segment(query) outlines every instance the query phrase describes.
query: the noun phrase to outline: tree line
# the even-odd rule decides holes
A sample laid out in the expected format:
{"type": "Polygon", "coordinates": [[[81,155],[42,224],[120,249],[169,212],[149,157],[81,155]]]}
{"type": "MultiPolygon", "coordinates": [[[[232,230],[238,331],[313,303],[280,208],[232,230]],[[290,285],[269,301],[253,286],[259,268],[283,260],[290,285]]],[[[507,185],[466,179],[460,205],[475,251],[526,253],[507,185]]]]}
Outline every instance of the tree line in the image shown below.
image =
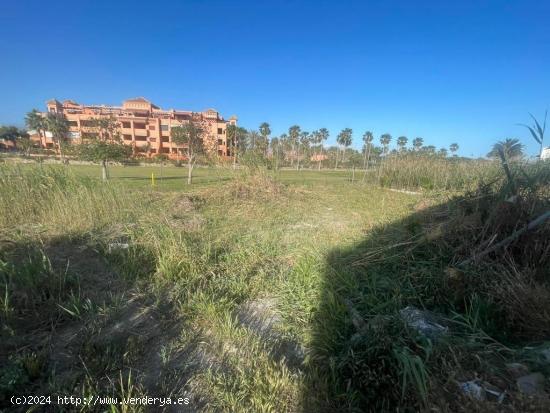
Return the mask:
{"type": "MultiPolygon", "coordinates": [[[[262,122],[257,129],[248,129],[234,125],[227,125],[226,140],[229,155],[225,160],[217,157],[216,140],[208,139],[206,124],[198,118],[180,126],[171,128],[171,140],[180,146],[180,154],[187,160],[188,173],[187,182],[192,183],[193,169],[197,162],[226,162],[229,158],[235,167],[239,164],[250,165],[263,165],[269,168],[322,169],[362,168],[366,170],[375,165],[379,165],[387,158],[408,155],[446,158],[450,154],[455,158],[460,145],[453,143],[447,148],[437,148],[433,145],[424,145],[424,138],[418,137],[411,140],[405,136],[395,138],[396,147],[389,149],[394,139],[390,133],[382,133],[376,143],[372,130],[364,132],[361,140],[362,146],[360,150],[353,148],[354,138],[352,128],[344,128],[336,136],[336,146],[325,146],[331,134],[326,127],[309,132],[296,125],[290,126],[286,132],[274,137],[268,122],[262,122]]],[[[108,179],[107,163],[111,161],[122,161],[134,155],[132,147],[125,145],[119,132],[120,124],[114,116],[90,119],[88,123],[89,133],[83,133],[80,145],[68,145],[69,122],[63,114],[49,112],[45,115],[35,109],[25,115],[25,124],[29,130],[35,130],[39,137],[41,146],[46,147],[46,132],[50,133],[57,153],[63,161],[67,153],[78,158],[100,163],[104,180],[108,179]]],[[[10,141],[29,154],[33,146],[28,132],[13,126],[0,126],[0,141],[10,141]]],[[[507,159],[522,158],[524,146],[516,139],[506,139],[495,144],[487,156],[491,158],[498,158],[502,152],[507,159]]],[[[527,128],[542,149],[546,123],[546,114],[542,126],[532,115],[534,126],[522,125],[527,128]]],[[[156,154],[163,159],[164,154],[156,154]]]]}

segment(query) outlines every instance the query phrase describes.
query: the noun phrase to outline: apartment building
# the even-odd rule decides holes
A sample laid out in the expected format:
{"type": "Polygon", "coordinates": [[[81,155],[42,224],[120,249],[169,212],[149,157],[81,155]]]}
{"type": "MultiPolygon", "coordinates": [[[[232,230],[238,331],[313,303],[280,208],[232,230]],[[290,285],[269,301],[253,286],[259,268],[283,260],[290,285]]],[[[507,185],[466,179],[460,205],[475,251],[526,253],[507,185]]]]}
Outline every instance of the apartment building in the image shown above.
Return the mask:
{"type": "MultiPolygon", "coordinates": [[[[91,120],[101,117],[113,117],[118,121],[120,137],[124,143],[133,147],[135,155],[150,156],[164,154],[173,159],[180,159],[185,156],[185,145],[179,145],[172,141],[171,134],[171,129],[185,124],[191,121],[200,122],[206,129],[205,138],[207,147],[222,157],[231,157],[231,148],[228,144],[226,133],[227,125],[236,125],[238,119],[234,116],[226,120],[214,109],[197,112],[170,109],[165,111],[142,97],[125,100],[121,106],[93,105],[83,105],[70,100],[60,101],[53,99],[46,103],[48,112],[63,114],[68,120],[70,127],[67,139],[70,143],[78,144],[87,138],[92,138],[97,132],[92,126],[91,120]]],[[[53,137],[50,132],[46,132],[45,136],[33,135],[32,138],[44,148],[55,148],[53,137]]]]}

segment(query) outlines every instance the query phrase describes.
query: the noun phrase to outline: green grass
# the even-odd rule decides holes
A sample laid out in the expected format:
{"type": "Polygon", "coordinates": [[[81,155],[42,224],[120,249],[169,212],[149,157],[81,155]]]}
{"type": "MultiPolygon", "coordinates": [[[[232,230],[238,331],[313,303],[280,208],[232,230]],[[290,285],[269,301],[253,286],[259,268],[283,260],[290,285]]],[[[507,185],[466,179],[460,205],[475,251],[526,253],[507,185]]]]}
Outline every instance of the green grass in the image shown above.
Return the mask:
{"type": "Polygon", "coordinates": [[[481,289],[465,308],[449,303],[443,275],[457,247],[440,238],[419,242],[421,235],[435,233],[434,225],[455,206],[445,198],[410,195],[352,181],[348,171],[267,171],[255,174],[242,170],[197,168],[193,186],[185,185],[186,168],[164,168],[154,167],[110,167],[111,181],[101,183],[99,166],[0,165],[0,207],[9,213],[0,217],[0,342],[0,407],[8,406],[6,396],[31,392],[47,394],[164,395],[191,397],[191,405],[205,411],[300,411],[391,410],[440,405],[437,383],[449,390],[449,372],[488,371],[505,347],[491,338],[495,305],[481,289]],[[461,333],[450,342],[435,344],[411,334],[395,316],[402,307],[413,304],[438,310],[461,326],[461,333]],[[278,320],[264,337],[239,317],[253,303],[270,303],[268,313],[278,320]],[[368,334],[357,332],[345,303],[347,299],[368,324],[368,334]],[[155,172],[156,186],[151,188],[150,174],[155,172]],[[113,243],[128,244],[128,248],[113,248],[113,243]]]}

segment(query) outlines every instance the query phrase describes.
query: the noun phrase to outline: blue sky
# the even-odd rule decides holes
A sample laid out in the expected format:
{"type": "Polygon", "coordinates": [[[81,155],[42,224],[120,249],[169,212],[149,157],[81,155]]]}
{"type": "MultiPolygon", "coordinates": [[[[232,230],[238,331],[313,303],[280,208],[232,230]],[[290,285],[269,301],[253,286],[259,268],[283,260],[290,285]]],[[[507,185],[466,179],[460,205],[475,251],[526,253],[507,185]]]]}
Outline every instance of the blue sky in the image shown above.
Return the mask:
{"type": "Polygon", "coordinates": [[[457,141],[462,155],[484,155],[496,140],[517,136],[526,144],[529,154],[537,153],[537,145],[517,123],[529,121],[528,111],[541,118],[550,104],[550,2],[546,1],[135,1],[49,1],[3,0],[0,6],[0,124],[23,124],[24,114],[32,108],[43,108],[47,98],[72,99],[83,103],[118,104],[127,97],[145,96],[161,107],[200,110],[213,106],[227,117],[236,113],[242,126],[255,129],[263,120],[271,123],[274,134],[280,134],[296,123],[309,130],[325,127],[331,131],[330,144],[343,127],[353,128],[355,147],[360,147],[361,135],[371,129],[376,137],[388,131],[393,136],[423,137],[426,145],[446,146],[457,141]]]}

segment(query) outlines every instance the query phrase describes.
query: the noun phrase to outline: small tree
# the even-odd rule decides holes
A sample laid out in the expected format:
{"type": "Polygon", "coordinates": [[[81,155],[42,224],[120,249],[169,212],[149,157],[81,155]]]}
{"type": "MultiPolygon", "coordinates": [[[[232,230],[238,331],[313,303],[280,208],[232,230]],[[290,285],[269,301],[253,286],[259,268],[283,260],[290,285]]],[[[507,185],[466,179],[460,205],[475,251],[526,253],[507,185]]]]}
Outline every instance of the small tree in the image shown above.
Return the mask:
{"type": "Polygon", "coordinates": [[[233,169],[236,169],[237,160],[239,154],[243,155],[246,150],[247,144],[247,130],[241,127],[234,125],[228,125],[226,133],[227,134],[228,144],[231,148],[231,154],[233,157],[233,169]]]}
{"type": "Polygon", "coordinates": [[[20,134],[20,132],[18,128],[14,126],[0,126],[0,140],[6,141],[15,142],[18,137],[20,134]]]}
{"type": "Polygon", "coordinates": [[[203,140],[205,127],[199,123],[191,121],[190,122],[179,127],[172,128],[171,134],[172,138],[172,141],[179,145],[185,146],[188,166],[188,173],[187,184],[192,184],[192,172],[199,155],[204,152],[204,145],[203,140]]]}
{"type": "Polygon", "coordinates": [[[82,143],[78,148],[79,157],[94,162],[98,162],[101,164],[102,178],[105,182],[109,177],[107,167],[108,161],[120,161],[129,158],[132,152],[132,148],[124,144],[119,133],[119,124],[114,117],[104,117],[98,118],[90,119],[90,128],[95,132],[90,135],[86,135],[82,137],[82,143]]]}
{"type": "Polygon", "coordinates": [[[33,147],[33,143],[29,135],[26,131],[21,130],[19,135],[16,140],[16,147],[23,151],[25,155],[26,156],[30,156],[31,151],[33,147]]]}

